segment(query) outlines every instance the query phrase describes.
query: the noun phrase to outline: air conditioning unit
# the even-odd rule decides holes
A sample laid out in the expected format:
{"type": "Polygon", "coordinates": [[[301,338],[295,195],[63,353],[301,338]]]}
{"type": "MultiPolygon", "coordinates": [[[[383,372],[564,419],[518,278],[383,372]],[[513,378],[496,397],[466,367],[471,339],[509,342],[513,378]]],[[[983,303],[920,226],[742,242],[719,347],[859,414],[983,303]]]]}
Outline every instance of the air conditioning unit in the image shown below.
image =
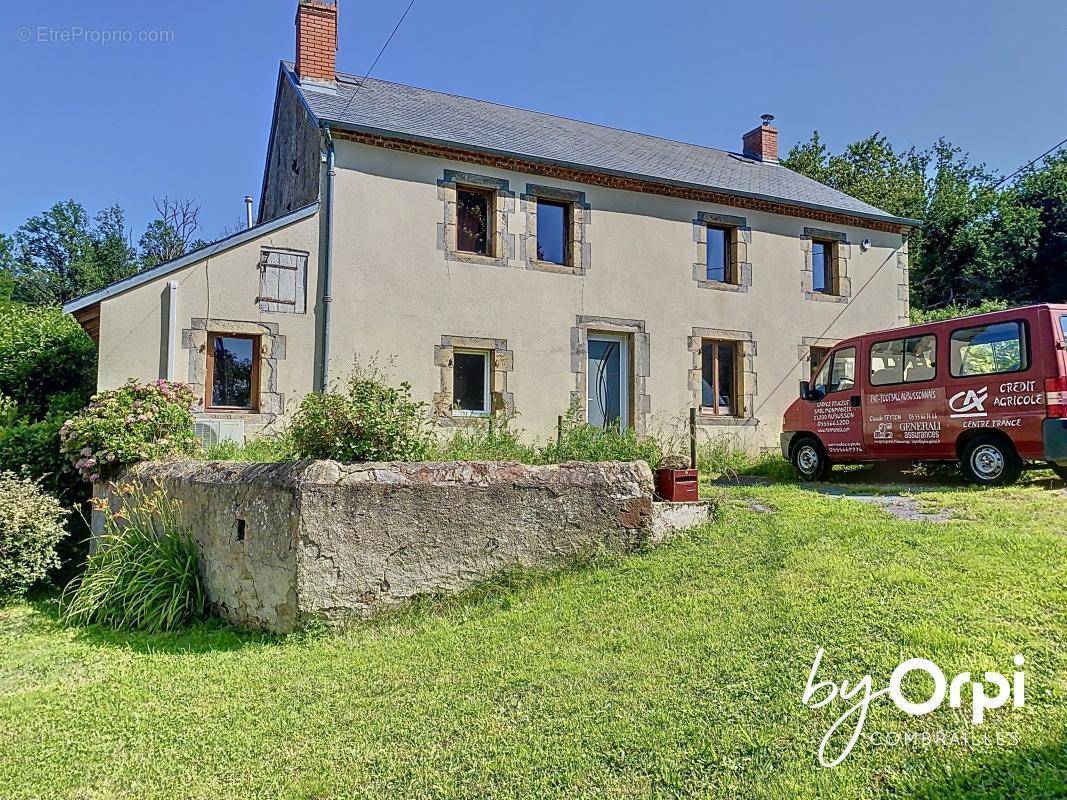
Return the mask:
{"type": "Polygon", "coordinates": [[[244,420],[238,419],[204,419],[194,422],[194,433],[203,446],[209,446],[224,442],[233,442],[237,444],[243,444],[245,440],[244,420]]]}

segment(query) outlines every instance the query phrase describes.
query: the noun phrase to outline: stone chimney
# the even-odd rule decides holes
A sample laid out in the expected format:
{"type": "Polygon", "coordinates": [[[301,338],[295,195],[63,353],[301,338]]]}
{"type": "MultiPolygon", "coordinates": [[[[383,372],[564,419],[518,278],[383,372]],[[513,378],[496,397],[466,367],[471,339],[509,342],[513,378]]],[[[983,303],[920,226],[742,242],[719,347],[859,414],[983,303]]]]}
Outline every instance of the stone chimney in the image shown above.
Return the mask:
{"type": "Polygon", "coordinates": [[[327,2],[323,0],[299,0],[296,18],[296,73],[301,82],[333,83],[336,79],[336,65],[338,0],[327,2]]]}
{"type": "Polygon", "coordinates": [[[778,163],[778,131],[771,124],[774,119],[773,115],[765,114],[761,117],[763,124],[743,135],[743,155],[767,162],[778,163]]]}

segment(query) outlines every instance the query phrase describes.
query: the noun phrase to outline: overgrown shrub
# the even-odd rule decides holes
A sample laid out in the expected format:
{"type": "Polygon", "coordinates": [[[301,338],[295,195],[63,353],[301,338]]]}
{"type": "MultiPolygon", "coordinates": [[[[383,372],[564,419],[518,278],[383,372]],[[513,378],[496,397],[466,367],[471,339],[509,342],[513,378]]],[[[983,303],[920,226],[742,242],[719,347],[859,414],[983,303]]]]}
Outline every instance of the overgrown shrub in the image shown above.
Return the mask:
{"type": "Polygon", "coordinates": [[[62,450],[73,462],[74,467],[87,480],[95,482],[112,477],[125,466],[141,461],[194,452],[198,444],[193,432],[193,410],[198,399],[186,385],[160,380],[145,385],[132,380],[122,387],[95,395],[89,405],[62,426],[60,436],[62,450]]]}
{"type": "Polygon", "coordinates": [[[62,617],[68,624],[100,624],[115,628],[155,632],[171,630],[204,617],[207,606],[206,596],[199,573],[197,544],[181,523],[179,506],[161,491],[147,492],[126,487],[122,490],[120,508],[116,511],[101,505],[105,520],[105,531],[98,541],[96,551],[89,556],[84,573],[74,580],[62,596],[62,617]]]}
{"type": "Polygon", "coordinates": [[[586,424],[581,418],[581,411],[577,403],[573,403],[564,416],[559,437],[539,449],[538,460],[542,463],[560,463],[566,461],[633,461],[642,460],[649,464],[650,468],[655,469],[662,455],[661,448],[655,437],[638,435],[632,428],[622,432],[613,428],[601,428],[586,424]]]}
{"type": "Polygon", "coordinates": [[[56,546],[66,533],[65,520],[69,512],[53,497],[45,492],[34,482],[7,472],[0,472],[0,601],[23,594],[36,582],[45,577],[50,570],[60,566],[56,553],[56,546]]]}
{"type": "Polygon", "coordinates": [[[11,303],[0,305],[0,393],[15,399],[22,415],[32,420],[39,420],[47,415],[56,396],[65,395],[64,403],[67,410],[79,408],[87,402],[96,381],[96,347],[77,322],[58,308],[11,303]]]}
{"type": "Polygon", "coordinates": [[[0,470],[5,470],[36,481],[47,491],[65,503],[73,505],[85,501],[89,494],[89,487],[60,450],[60,433],[62,422],[57,418],[49,418],[42,421],[35,422],[19,419],[0,423],[0,470]]]}
{"type": "Polygon", "coordinates": [[[1004,310],[1009,306],[1008,302],[1003,300],[986,300],[974,306],[966,306],[954,305],[940,308],[924,310],[913,305],[910,312],[910,320],[912,324],[922,324],[941,321],[955,318],[1004,310]]]}
{"type": "Polygon", "coordinates": [[[537,449],[522,441],[522,430],[511,427],[511,419],[496,420],[475,420],[467,427],[454,431],[443,440],[435,440],[427,457],[432,460],[445,461],[516,461],[524,463],[536,463],[538,459],[537,449]]]}
{"type": "Polygon", "coordinates": [[[411,400],[410,385],[405,382],[394,388],[387,384],[382,373],[373,365],[365,370],[357,366],[343,392],[313,393],[306,396],[294,416],[290,429],[294,452],[298,458],[329,459],[345,462],[390,461],[416,461],[424,459],[429,452],[430,441],[425,414],[425,404],[411,400]]]}

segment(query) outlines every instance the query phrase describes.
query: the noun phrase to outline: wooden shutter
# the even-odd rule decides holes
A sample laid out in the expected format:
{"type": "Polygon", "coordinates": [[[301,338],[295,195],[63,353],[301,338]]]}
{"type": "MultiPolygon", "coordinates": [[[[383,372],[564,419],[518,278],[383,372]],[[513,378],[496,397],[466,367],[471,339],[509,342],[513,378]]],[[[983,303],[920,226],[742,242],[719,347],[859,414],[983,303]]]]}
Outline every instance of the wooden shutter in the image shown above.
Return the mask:
{"type": "Polygon", "coordinates": [[[306,312],[306,277],[308,254],[294,251],[263,249],[259,263],[260,279],[259,295],[256,300],[261,311],[280,313],[297,313],[302,314],[306,312]]]}

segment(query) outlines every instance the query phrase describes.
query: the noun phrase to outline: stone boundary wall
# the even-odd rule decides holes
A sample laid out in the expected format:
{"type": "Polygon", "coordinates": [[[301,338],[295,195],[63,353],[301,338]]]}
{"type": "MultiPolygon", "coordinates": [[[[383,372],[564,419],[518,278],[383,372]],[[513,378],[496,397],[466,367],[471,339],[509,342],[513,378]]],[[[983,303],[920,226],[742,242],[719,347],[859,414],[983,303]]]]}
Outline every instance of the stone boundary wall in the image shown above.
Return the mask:
{"type": "MultiPolygon", "coordinates": [[[[569,463],[545,467],[503,462],[456,462],[341,464],[327,460],[275,464],[186,461],[137,465],[115,483],[158,484],[181,505],[182,518],[198,542],[207,593],[218,613],[235,624],[283,633],[315,619],[337,620],[368,615],[421,594],[458,591],[506,568],[549,565],[581,552],[624,552],[662,539],[669,527],[655,512],[652,473],[644,462],[569,463]]],[[[684,517],[689,525],[708,517],[706,505],[684,517]]],[[[115,507],[118,501],[115,484],[98,490],[115,507]]]]}

